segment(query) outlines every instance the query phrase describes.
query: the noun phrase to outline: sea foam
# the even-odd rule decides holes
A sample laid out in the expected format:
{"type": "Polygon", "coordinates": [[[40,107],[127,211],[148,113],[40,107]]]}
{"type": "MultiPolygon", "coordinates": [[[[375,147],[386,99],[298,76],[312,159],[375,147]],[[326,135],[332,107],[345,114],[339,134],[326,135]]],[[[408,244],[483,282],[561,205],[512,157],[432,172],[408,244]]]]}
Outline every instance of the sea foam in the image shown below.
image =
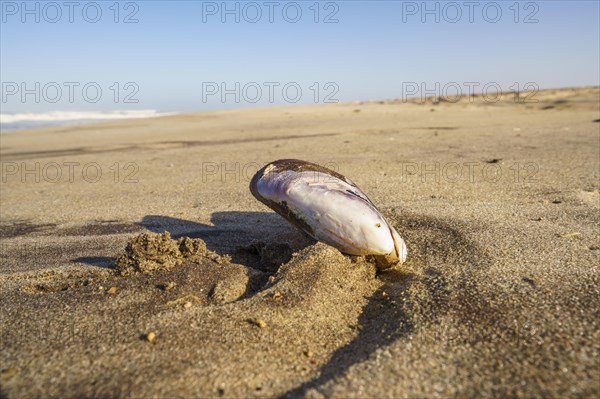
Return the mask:
{"type": "Polygon", "coordinates": [[[171,115],[174,113],[159,113],[155,110],[123,110],[119,111],[109,111],[105,112],[93,111],[54,111],[42,113],[0,113],[0,125],[3,130],[16,130],[59,125],[66,125],[79,124],[102,121],[126,119],[134,119],[156,117],[171,115]]]}

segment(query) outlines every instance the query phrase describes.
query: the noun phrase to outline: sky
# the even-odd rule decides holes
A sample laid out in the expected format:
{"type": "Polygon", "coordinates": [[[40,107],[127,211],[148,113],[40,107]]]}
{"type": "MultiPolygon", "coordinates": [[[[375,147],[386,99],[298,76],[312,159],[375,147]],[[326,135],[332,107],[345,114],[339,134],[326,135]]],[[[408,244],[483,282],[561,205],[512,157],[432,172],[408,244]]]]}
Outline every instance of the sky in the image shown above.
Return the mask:
{"type": "Polygon", "coordinates": [[[598,1],[365,1],[161,1],[31,1],[1,1],[0,49],[1,113],[64,111],[157,110],[161,112],[182,112],[249,107],[355,101],[424,96],[515,89],[536,89],[600,85],[600,10],[598,1]]]}

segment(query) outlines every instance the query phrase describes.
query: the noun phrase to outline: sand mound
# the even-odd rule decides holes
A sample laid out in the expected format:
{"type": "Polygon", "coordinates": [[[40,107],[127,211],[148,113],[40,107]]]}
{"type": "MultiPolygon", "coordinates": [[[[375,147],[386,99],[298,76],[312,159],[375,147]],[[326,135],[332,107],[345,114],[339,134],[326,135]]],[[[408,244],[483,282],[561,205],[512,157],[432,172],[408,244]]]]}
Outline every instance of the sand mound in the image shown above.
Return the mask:
{"type": "Polygon", "coordinates": [[[124,254],[118,256],[116,260],[116,269],[120,275],[125,276],[135,273],[147,273],[159,270],[168,270],[180,265],[184,260],[192,262],[197,261],[201,258],[207,258],[218,263],[228,262],[231,258],[220,256],[214,252],[208,250],[205,243],[199,239],[192,239],[188,237],[183,237],[178,240],[172,240],[168,231],[161,234],[143,233],[129,240],[126,246],[124,254]]]}

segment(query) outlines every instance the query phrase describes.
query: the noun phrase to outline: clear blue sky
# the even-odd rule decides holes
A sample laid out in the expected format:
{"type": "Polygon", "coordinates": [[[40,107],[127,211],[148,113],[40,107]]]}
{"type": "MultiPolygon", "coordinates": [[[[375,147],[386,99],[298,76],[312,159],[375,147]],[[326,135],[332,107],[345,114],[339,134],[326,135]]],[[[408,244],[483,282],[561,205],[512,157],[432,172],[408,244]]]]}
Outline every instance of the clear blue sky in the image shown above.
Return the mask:
{"type": "Polygon", "coordinates": [[[26,2],[31,14],[23,10],[22,3],[2,0],[0,70],[3,89],[2,112],[42,112],[56,110],[156,109],[160,111],[192,111],[270,105],[268,82],[275,82],[273,104],[284,105],[296,97],[293,84],[285,98],[282,92],[283,85],[292,82],[303,91],[298,103],[314,103],[316,83],[320,90],[316,101],[323,102],[327,94],[339,101],[399,98],[406,92],[406,82],[433,88],[455,82],[466,92],[465,82],[477,82],[481,86],[494,83],[506,90],[514,84],[534,83],[541,88],[600,85],[599,1],[553,1],[519,2],[515,8],[515,1],[476,2],[470,7],[463,2],[427,2],[426,7],[434,13],[423,14],[423,2],[381,1],[322,1],[315,7],[316,1],[280,2],[226,2],[229,9],[239,8],[239,24],[235,14],[222,15],[224,2],[178,1],[151,1],[119,2],[119,15],[115,15],[115,1],[98,1],[102,16],[96,17],[96,4],[80,0],[72,9],[61,0],[49,6],[46,2],[26,2]],[[223,81],[232,90],[240,82],[240,103],[230,93],[223,102],[220,95],[207,95],[206,88],[219,89],[223,81]],[[96,104],[89,100],[96,97],[93,84],[85,99],[81,87],[94,81],[103,91],[96,104]],[[34,93],[21,98],[21,83],[41,95],[37,104],[34,93]],[[72,104],[66,82],[75,82],[72,104]],[[63,87],[58,102],[56,89],[51,82],[63,87]],[[302,13],[297,23],[289,22],[296,18],[297,4],[302,13]],[[123,103],[126,94],[139,103],[123,103]],[[136,23],[123,23],[129,14],[136,23]],[[256,81],[243,94],[242,86],[256,81]],[[257,5],[263,15],[253,24],[257,17],[257,5]],[[323,23],[328,16],[337,23],[323,23]],[[261,86],[261,97],[257,96],[256,85],[261,86]],[[320,11],[315,24],[315,8],[320,11]],[[503,15],[497,17],[497,4],[503,15]],[[115,102],[114,92],[121,94],[115,102]],[[56,3],[62,15],[58,17],[56,3]],[[457,16],[457,4],[462,15],[457,16]]]}

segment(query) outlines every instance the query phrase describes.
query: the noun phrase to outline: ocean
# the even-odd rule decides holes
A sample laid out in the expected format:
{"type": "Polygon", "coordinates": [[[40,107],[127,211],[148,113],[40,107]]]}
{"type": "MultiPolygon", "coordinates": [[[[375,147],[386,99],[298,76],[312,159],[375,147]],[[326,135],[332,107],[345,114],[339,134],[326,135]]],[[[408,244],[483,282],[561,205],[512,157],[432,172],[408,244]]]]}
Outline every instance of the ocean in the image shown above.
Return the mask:
{"type": "Polygon", "coordinates": [[[114,120],[148,118],[164,116],[174,114],[172,113],[160,113],[155,110],[124,110],[120,111],[109,111],[105,112],[95,111],[56,111],[41,113],[0,113],[0,130],[1,132],[65,125],[75,125],[106,121],[114,120]]]}

